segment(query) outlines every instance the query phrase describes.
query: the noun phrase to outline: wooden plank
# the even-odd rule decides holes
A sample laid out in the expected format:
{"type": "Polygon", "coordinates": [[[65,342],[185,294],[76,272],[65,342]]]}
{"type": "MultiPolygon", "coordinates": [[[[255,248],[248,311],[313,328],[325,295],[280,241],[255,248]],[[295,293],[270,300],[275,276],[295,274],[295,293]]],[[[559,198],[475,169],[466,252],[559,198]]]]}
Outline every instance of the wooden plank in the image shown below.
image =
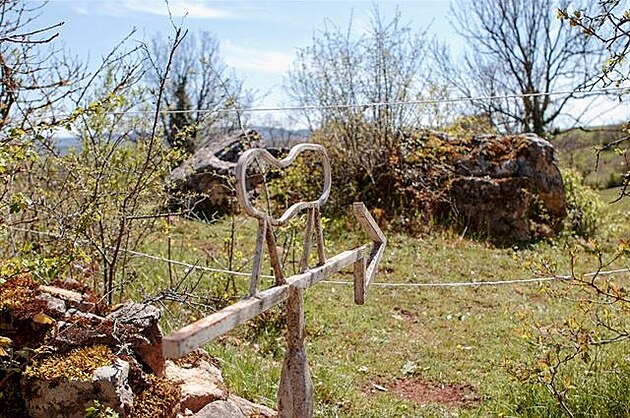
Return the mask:
{"type": "Polygon", "coordinates": [[[269,256],[271,265],[274,272],[275,280],[275,285],[281,285],[286,283],[283,274],[280,260],[278,254],[274,231],[271,225],[267,223],[266,234],[266,240],[268,248],[269,256]]]}
{"type": "Polygon", "coordinates": [[[300,263],[300,273],[305,272],[308,268],[310,257],[313,232],[313,226],[315,219],[315,209],[309,208],[307,211],[307,216],[305,228],[305,232],[302,255],[300,263]]]}
{"type": "Polygon", "coordinates": [[[292,286],[305,289],[311,287],[328,276],[337,272],[358,260],[364,257],[367,248],[363,246],[352,250],[345,251],[329,259],[324,265],[316,267],[304,273],[292,276],[287,279],[287,283],[292,286]]]}
{"type": "Polygon", "coordinates": [[[254,296],[258,293],[258,289],[261,267],[262,269],[262,263],[264,247],[264,243],[267,229],[267,222],[263,219],[259,219],[256,243],[254,254],[254,260],[252,273],[250,283],[249,295],[254,296]]]}
{"type": "Polygon", "coordinates": [[[367,261],[364,265],[365,271],[363,275],[358,271],[359,266],[355,264],[355,303],[360,304],[365,303],[369,287],[372,280],[375,275],[379,263],[383,255],[387,240],[385,236],[365,206],[362,202],[355,202],[353,205],[353,211],[362,226],[364,231],[369,235],[373,242],[373,244],[367,261]]]}
{"type": "Polygon", "coordinates": [[[303,290],[291,286],[286,306],[286,333],[287,349],[284,360],[278,392],[278,418],[309,418],[313,416],[313,386],[308,365],[307,356],[304,344],[304,330],[305,326],[304,313],[303,290]]]}
{"type": "Polygon", "coordinates": [[[162,347],[165,358],[179,358],[217,337],[226,333],[243,323],[287,299],[289,286],[283,285],[268,289],[253,297],[248,297],[209,316],[201,319],[174,332],[163,338],[162,347]]]}
{"type": "Polygon", "coordinates": [[[385,247],[385,242],[380,244],[375,244],[372,249],[367,267],[365,277],[366,275],[366,294],[373,277],[375,276],[378,265],[384,253],[385,247]]]}
{"type": "Polygon", "coordinates": [[[367,259],[364,257],[354,262],[354,299],[356,304],[360,305],[364,304],[367,297],[367,291],[366,270],[367,259]]]}
{"type": "Polygon", "coordinates": [[[323,265],[326,261],[325,250],[322,224],[320,207],[315,210],[315,218],[316,238],[318,253],[318,257],[319,265],[323,265]]]}
{"type": "Polygon", "coordinates": [[[363,202],[354,202],[353,205],[353,212],[362,226],[364,230],[374,242],[379,243],[386,243],[386,238],[377,223],[371,215],[367,209],[363,202]]]}
{"type": "Polygon", "coordinates": [[[228,332],[243,323],[287,299],[290,286],[303,289],[310,287],[330,275],[339,271],[345,267],[364,257],[366,246],[351,250],[345,251],[336,256],[331,258],[322,266],[317,267],[304,273],[287,278],[287,284],[270,288],[260,292],[255,296],[251,296],[225,308],[211,315],[173,332],[164,338],[162,343],[164,356],[168,358],[178,358],[205,344],[209,341],[228,332]]]}

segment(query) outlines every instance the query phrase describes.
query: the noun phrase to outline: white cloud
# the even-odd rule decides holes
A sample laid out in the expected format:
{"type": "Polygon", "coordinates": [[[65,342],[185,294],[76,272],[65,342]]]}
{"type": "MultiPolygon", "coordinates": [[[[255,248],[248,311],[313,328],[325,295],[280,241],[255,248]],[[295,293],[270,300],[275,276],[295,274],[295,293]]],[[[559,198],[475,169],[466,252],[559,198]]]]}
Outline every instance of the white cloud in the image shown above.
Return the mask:
{"type": "MultiPolygon", "coordinates": [[[[190,0],[172,0],[168,2],[168,8],[165,1],[161,0],[124,0],[122,1],[102,4],[98,12],[110,15],[119,16],[129,12],[148,14],[160,16],[169,16],[169,8],[170,10],[170,15],[175,18],[185,17],[195,19],[228,19],[237,17],[235,14],[220,8],[209,6],[209,2],[190,0]]],[[[86,14],[91,11],[84,9],[74,8],[80,13],[82,12],[86,14]]],[[[91,12],[96,13],[96,9],[91,12]]]]}
{"type": "Polygon", "coordinates": [[[167,8],[166,3],[162,1],[153,2],[129,0],[122,3],[126,8],[133,11],[164,16],[168,16],[170,8],[170,14],[174,17],[184,17],[202,19],[224,19],[234,17],[231,13],[215,7],[211,7],[201,2],[190,1],[182,0],[170,1],[167,8]]]}
{"type": "Polygon", "coordinates": [[[269,50],[262,50],[258,48],[244,47],[236,44],[228,40],[221,44],[221,53],[224,58],[226,64],[238,70],[248,70],[271,74],[281,74],[286,72],[289,68],[293,58],[291,54],[285,52],[269,50]]]}

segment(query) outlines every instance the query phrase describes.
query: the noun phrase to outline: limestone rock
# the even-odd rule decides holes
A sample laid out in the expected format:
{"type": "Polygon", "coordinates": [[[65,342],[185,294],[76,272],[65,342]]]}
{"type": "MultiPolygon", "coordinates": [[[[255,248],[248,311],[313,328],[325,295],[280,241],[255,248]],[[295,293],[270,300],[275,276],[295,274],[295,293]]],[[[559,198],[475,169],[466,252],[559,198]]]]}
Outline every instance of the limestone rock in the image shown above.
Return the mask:
{"type": "MultiPolygon", "coordinates": [[[[257,131],[251,130],[247,132],[234,132],[221,136],[214,137],[170,173],[167,179],[167,186],[170,197],[170,204],[173,208],[186,210],[199,217],[206,219],[211,219],[217,215],[232,213],[238,210],[234,185],[234,169],[241,154],[248,149],[259,147],[266,148],[272,155],[277,156],[289,150],[280,147],[268,148],[257,131]]],[[[262,176],[256,173],[251,173],[247,179],[247,186],[250,191],[262,182],[262,176]]]]}
{"type": "Polygon", "coordinates": [[[195,414],[191,417],[198,418],[246,418],[247,416],[232,402],[223,400],[219,400],[211,403],[207,405],[200,410],[195,414]]]}
{"type": "Polygon", "coordinates": [[[159,321],[161,314],[160,310],[148,304],[128,303],[120,308],[109,314],[105,319],[116,322],[114,323],[129,326],[129,330],[118,338],[129,344],[135,353],[139,356],[142,361],[154,371],[157,376],[161,376],[164,371],[165,360],[163,356],[161,344],[162,338],[162,333],[159,325],[159,321]]]}
{"type": "Polygon", "coordinates": [[[96,399],[103,405],[111,408],[124,417],[133,405],[133,395],[129,386],[128,380],[129,364],[117,358],[113,365],[95,369],[92,381],[60,379],[47,380],[42,378],[29,378],[23,382],[23,391],[27,394],[24,397],[28,414],[33,418],[47,418],[52,417],[81,418],[85,417],[85,411],[92,403],[96,399]]]}
{"type": "Polygon", "coordinates": [[[277,417],[277,412],[273,409],[270,408],[263,405],[256,404],[250,401],[235,395],[229,394],[228,400],[238,407],[246,417],[268,418],[272,418],[277,417]]]}
{"type": "Polygon", "coordinates": [[[432,177],[431,162],[436,160],[413,159],[417,149],[422,150],[423,145],[411,147],[403,158],[408,165],[406,170],[411,188],[422,188],[424,184],[430,184],[429,196],[439,196],[440,203],[434,206],[437,219],[448,219],[460,225],[463,232],[470,233],[501,243],[522,242],[551,235],[559,230],[566,215],[566,202],[562,179],[557,163],[553,146],[547,141],[533,134],[513,135],[482,135],[464,138],[452,138],[435,134],[430,139],[439,146],[433,148],[439,155],[440,175],[432,177]]]}
{"type": "Polygon", "coordinates": [[[205,405],[218,400],[223,400],[227,398],[224,388],[223,379],[220,370],[205,361],[201,361],[194,367],[187,368],[177,365],[169,359],[166,363],[165,374],[165,378],[174,384],[180,386],[181,392],[181,410],[187,409],[195,413],[201,410],[205,405]]]}
{"type": "Polygon", "coordinates": [[[246,133],[234,133],[214,138],[207,144],[199,149],[179,166],[173,170],[167,178],[167,182],[172,206],[189,210],[198,215],[204,215],[210,219],[216,213],[222,214],[233,212],[236,207],[235,194],[233,185],[234,177],[233,170],[240,155],[248,148],[259,145],[260,136],[253,130],[246,133]]]}
{"type": "Polygon", "coordinates": [[[129,372],[130,368],[129,363],[120,359],[116,359],[113,365],[100,367],[94,371],[93,381],[96,385],[99,394],[99,398],[104,399],[110,399],[115,400],[115,410],[121,412],[132,409],[133,403],[133,393],[129,384],[129,372]]]}

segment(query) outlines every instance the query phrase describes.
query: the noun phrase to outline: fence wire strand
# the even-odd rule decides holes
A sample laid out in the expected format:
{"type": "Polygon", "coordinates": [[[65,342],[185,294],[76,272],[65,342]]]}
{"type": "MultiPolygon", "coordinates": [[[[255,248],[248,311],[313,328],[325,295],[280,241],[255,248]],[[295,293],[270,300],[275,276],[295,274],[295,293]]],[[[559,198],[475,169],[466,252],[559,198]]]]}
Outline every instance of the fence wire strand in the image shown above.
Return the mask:
{"type": "MultiPolygon", "coordinates": [[[[369,286],[382,287],[403,287],[416,288],[443,287],[447,288],[460,287],[472,287],[491,286],[516,285],[547,282],[561,280],[569,280],[575,276],[570,275],[554,275],[554,276],[520,279],[489,281],[453,282],[409,283],[379,282],[372,282],[369,286]]],[[[207,267],[136,251],[121,248],[119,250],[135,256],[141,257],[185,267],[190,271],[197,270],[208,272],[248,277],[251,277],[251,273],[218,268],[207,267]]],[[[585,277],[610,276],[625,273],[630,273],[630,268],[622,268],[620,269],[590,272],[579,275],[585,277]]],[[[61,238],[58,234],[9,226],[8,229],[56,238],[61,238]]],[[[354,282],[350,281],[323,280],[319,283],[324,283],[332,285],[354,285],[354,282]]],[[[275,279],[274,275],[262,275],[261,273],[260,278],[275,279]]]]}
{"type": "MultiPolygon", "coordinates": [[[[445,104],[462,103],[485,101],[542,97],[569,95],[577,99],[600,95],[615,94],[619,96],[623,93],[627,93],[630,86],[621,86],[619,87],[608,87],[583,91],[577,90],[559,90],[555,91],[520,94],[505,94],[478,96],[458,96],[450,98],[426,99],[399,101],[366,102],[358,103],[344,103],[324,105],[281,106],[249,107],[214,109],[189,109],[183,110],[165,109],[160,111],[161,114],[227,114],[234,113],[241,114],[248,113],[309,111],[339,109],[366,109],[375,107],[394,106],[411,106],[445,104]]],[[[155,110],[127,110],[125,111],[112,111],[103,113],[110,115],[133,115],[154,114],[155,110]]],[[[69,114],[64,117],[70,117],[73,115],[69,114]]]]}

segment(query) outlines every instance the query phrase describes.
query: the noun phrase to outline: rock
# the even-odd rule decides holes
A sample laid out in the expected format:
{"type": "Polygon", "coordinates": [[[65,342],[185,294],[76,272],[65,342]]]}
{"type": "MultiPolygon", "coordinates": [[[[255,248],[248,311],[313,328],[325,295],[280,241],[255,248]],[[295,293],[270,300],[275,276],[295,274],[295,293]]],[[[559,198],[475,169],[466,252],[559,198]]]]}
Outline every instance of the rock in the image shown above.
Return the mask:
{"type": "Polygon", "coordinates": [[[223,400],[219,400],[211,403],[202,408],[200,411],[191,416],[197,418],[246,418],[247,416],[232,402],[223,400]]]}
{"type": "Polygon", "coordinates": [[[256,404],[250,401],[235,395],[229,394],[228,400],[237,406],[243,413],[247,417],[268,418],[272,418],[277,417],[277,412],[270,408],[263,405],[256,404]]]}
{"type": "Polygon", "coordinates": [[[199,149],[179,166],[173,170],[167,178],[167,182],[172,206],[189,210],[198,215],[205,215],[209,220],[216,214],[232,213],[236,208],[236,203],[233,182],[234,177],[233,170],[240,155],[247,149],[259,145],[260,137],[254,130],[246,133],[233,133],[220,137],[214,138],[207,144],[199,149]]]}
{"type": "Polygon", "coordinates": [[[195,413],[201,410],[205,405],[218,400],[223,400],[227,398],[224,387],[223,380],[220,370],[205,361],[200,361],[196,367],[187,368],[177,365],[169,359],[166,363],[165,374],[166,379],[176,385],[179,385],[181,390],[181,410],[187,409],[195,413]]]}
{"type": "Polygon", "coordinates": [[[127,303],[120,308],[109,314],[105,319],[114,322],[114,330],[119,329],[123,332],[115,337],[130,346],[134,353],[138,355],[142,361],[144,363],[151,368],[157,376],[162,376],[164,371],[165,361],[162,350],[162,333],[159,324],[159,320],[161,316],[160,310],[151,305],[134,303],[127,303]],[[117,327],[117,324],[126,325],[127,327],[117,327]]]}
{"type": "Polygon", "coordinates": [[[85,294],[70,290],[54,286],[40,285],[39,290],[44,294],[48,294],[60,299],[64,300],[67,305],[85,312],[92,312],[96,309],[96,304],[90,300],[90,295],[85,294]]]}
{"type": "Polygon", "coordinates": [[[128,383],[129,364],[118,359],[110,366],[97,368],[94,372],[92,381],[69,379],[55,379],[49,380],[42,378],[31,377],[23,381],[23,389],[26,394],[24,398],[29,415],[33,418],[65,417],[70,418],[83,418],[87,407],[91,406],[94,400],[98,400],[101,405],[111,408],[122,416],[126,416],[133,404],[133,395],[128,383]]]}
{"type": "Polygon", "coordinates": [[[94,372],[93,382],[96,384],[99,395],[99,399],[114,400],[114,409],[120,413],[130,410],[133,405],[133,394],[128,381],[130,368],[129,363],[117,358],[111,366],[105,366],[97,368],[94,372]]]}
{"type": "Polygon", "coordinates": [[[468,230],[491,238],[506,237],[516,241],[526,241],[531,238],[527,212],[530,208],[533,197],[527,190],[531,188],[531,180],[524,178],[512,178],[496,179],[472,177],[460,177],[453,180],[450,185],[451,203],[457,214],[458,220],[468,230]]]}
{"type": "Polygon", "coordinates": [[[55,297],[47,293],[41,293],[36,297],[46,303],[46,308],[49,313],[53,312],[57,314],[61,318],[66,312],[66,304],[64,300],[55,297]]]}
{"type": "Polygon", "coordinates": [[[562,179],[557,163],[553,146],[547,141],[533,134],[500,136],[496,135],[483,135],[460,139],[439,136],[443,149],[451,150],[443,157],[444,164],[452,171],[443,183],[441,194],[442,203],[437,211],[437,218],[455,220],[466,232],[485,237],[499,243],[521,242],[547,236],[559,231],[566,213],[566,202],[562,179]]]}
{"type": "MultiPolygon", "coordinates": [[[[179,166],[172,171],[167,178],[167,186],[170,197],[170,205],[176,209],[184,209],[201,218],[212,219],[217,215],[232,213],[238,210],[234,185],[234,169],[239,157],[245,150],[257,147],[264,147],[275,157],[289,150],[282,148],[267,148],[258,132],[252,130],[247,132],[234,132],[213,138],[179,166]]],[[[254,173],[247,178],[249,190],[262,182],[262,176],[254,173]]]]}
{"type": "Polygon", "coordinates": [[[566,214],[566,204],[562,180],[555,156],[555,150],[549,142],[533,134],[503,136],[487,135],[473,137],[468,147],[470,151],[455,163],[457,173],[462,176],[489,177],[493,179],[508,178],[527,178],[533,180],[528,190],[538,196],[544,208],[553,219],[562,219],[566,214]]]}

